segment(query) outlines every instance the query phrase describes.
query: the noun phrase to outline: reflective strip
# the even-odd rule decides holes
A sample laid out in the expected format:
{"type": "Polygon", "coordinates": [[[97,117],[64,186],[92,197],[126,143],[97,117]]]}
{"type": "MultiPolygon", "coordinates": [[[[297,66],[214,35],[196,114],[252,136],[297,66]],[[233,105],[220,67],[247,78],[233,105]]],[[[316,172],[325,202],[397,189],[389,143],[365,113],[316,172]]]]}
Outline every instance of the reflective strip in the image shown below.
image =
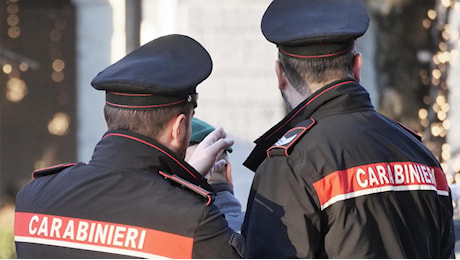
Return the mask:
{"type": "Polygon", "coordinates": [[[178,235],[151,229],[114,223],[95,221],[83,219],[63,217],[51,215],[39,214],[20,212],[15,212],[15,241],[73,248],[138,257],[151,258],[192,258],[193,238],[178,235]]]}
{"type": "Polygon", "coordinates": [[[334,172],[319,180],[313,184],[319,199],[322,210],[339,201],[381,192],[394,191],[431,190],[442,196],[449,196],[449,187],[444,172],[439,168],[411,162],[387,162],[383,163],[378,163],[359,166],[334,172]]]}

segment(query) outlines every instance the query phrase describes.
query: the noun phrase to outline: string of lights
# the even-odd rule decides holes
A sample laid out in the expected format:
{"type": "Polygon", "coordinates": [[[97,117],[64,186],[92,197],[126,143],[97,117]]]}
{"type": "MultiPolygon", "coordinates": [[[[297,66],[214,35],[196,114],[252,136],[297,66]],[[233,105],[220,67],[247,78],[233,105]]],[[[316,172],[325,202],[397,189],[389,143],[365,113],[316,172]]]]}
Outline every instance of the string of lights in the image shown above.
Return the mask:
{"type": "Polygon", "coordinates": [[[447,135],[451,125],[448,115],[450,107],[448,100],[449,91],[448,80],[448,74],[450,66],[456,62],[459,53],[453,45],[459,44],[459,32],[453,29],[449,23],[449,18],[452,11],[460,9],[460,3],[453,0],[438,0],[436,10],[432,9],[427,12],[427,18],[422,21],[424,28],[430,30],[433,35],[435,49],[431,64],[431,73],[421,73],[421,77],[422,83],[429,86],[430,92],[429,96],[425,97],[424,101],[428,109],[423,108],[419,110],[418,116],[421,124],[425,129],[422,135],[425,143],[438,159],[446,172],[460,170],[460,169],[448,169],[448,162],[451,157],[450,146],[447,142],[447,135]]]}

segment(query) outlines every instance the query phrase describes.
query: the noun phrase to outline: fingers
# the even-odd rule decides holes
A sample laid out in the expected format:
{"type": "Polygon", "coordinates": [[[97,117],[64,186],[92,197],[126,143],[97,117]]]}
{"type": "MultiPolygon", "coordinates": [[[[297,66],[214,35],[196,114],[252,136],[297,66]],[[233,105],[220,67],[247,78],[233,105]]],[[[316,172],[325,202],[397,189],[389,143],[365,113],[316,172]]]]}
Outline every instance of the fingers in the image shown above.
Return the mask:
{"type": "Polygon", "coordinates": [[[213,156],[216,157],[227,148],[233,145],[234,144],[234,140],[230,138],[226,138],[224,139],[220,139],[215,142],[214,143],[209,145],[207,149],[208,149],[208,153],[213,156]]]}
{"type": "Polygon", "coordinates": [[[215,162],[219,154],[225,149],[233,144],[234,140],[226,137],[226,134],[223,128],[219,127],[212,132],[207,136],[199,144],[191,156],[188,160],[188,163],[204,176],[207,175],[216,162],[215,162]]]}
{"type": "Polygon", "coordinates": [[[208,181],[210,184],[219,183],[228,183],[232,185],[233,185],[231,174],[231,170],[227,167],[231,167],[229,162],[224,159],[221,159],[215,163],[214,167],[210,174],[209,173],[208,181]]]}
{"type": "Polygon", "coordinates": [[[216,163],[214,165],[214,171],[212,172],[221,172],[226,165],[227,163],[228,162],[224,159],[220,159],[222,160],[216,161],[216,163]]]}
{"type": "Polygon", "coordinates": [[[207,146],[208,145],[215,143],[218,140],[224,138],[226,138],[226,134],[222,127],[218,127],[220,128],[217,128],[206,136],[201,142],[202,143],[207,146]]]}
{"type": "Polygon", "coordinates": [[[234,144],[234,140],[230,138],[227,138],[227,136],[225,132],[222,127],[219,127],[205,137],[199,146],[206,147],[207,150],[210,155],[217,157],[217,155],[225,149],[233,145],[234,144]]]}

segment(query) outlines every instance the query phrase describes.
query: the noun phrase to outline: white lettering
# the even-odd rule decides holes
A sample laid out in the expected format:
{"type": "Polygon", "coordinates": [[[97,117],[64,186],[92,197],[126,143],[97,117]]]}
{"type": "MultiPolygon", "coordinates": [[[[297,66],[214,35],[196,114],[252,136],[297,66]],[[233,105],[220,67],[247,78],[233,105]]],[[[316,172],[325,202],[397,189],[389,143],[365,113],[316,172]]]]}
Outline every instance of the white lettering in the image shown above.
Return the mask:
{"type": "Polygon", "coordinates": [[[416,170],[414,166],[415,165],[410,164],[409,167],[410,175],[412,184],[413,183],[416,181],[418,182],[416,183],[420,183],[420,178],[419,174],[416,170]]]}
{"type": "Polygon", "coordinates": [[[417,165],[415,166],[419,176],[420,176],[421,182],[425,183],[430,182],[425,179],[422,171],[420,165],[417,165]]]}
{"type": "Polygon", "coordinates": [[[93,242],[94,234],[95,225],[96,225],[95,223],[91,223],[89,236],[88,240],[89,242],[93,242]]]}
{"type": "Polygon", "coordinates": [[[387,165],[387,170],[389,178],[390,183],[393,184],[395,183],[394,180],[392,171],[390,165],[387,165]]]}
{"type": "Polygon", "coordinates": [[[366,172],[362,169],[358,168],[356,174],[357,177],[356,177],[359,187],[360,185],[363,189],[364,188],[368,186],[368,182],[365,178],[363,182],[360,176],[364,174],[366,174],[366,172]]]}
{"type": "Polygon", "coordinates": [[[97,224],[96,231],[95,235],[94,242],[97,243],[100,241],[103,244],[107,243],[106,242],[106,240],[108,227],[109,226],[105,225],[97,224]]]}
{"type": "Polygon", "coordinates": [[[107,240],[107,244],[110,245],[112,244],[112,240],[114,228],[114,226],[110,226],[109,228],[109,232],[107,240]]]}
{"type": "Polygon", "coordinates": [[[138,249],[143,249],[144,243],[145,242],[146,230],[142,230],[138,245],[138,249]]]}
{"type": "Polygon", "coordinates": [[[409,173],[407,165],[404,165],[405,175],[405,182],[408,183],[409,183],[409,173]]]}
{"type": "Polygon", "coordinates": [[[87,232],[89,227],[89,223],[84,221],[80,221],[78,224],[76,239],[76,240],[81,241],[85,241],[87,239],[88,235],[88,233],[87,232]]]}
{"type": "Polygon", "coordinates": [[[379,165],[377,165],[376,168],[379,178],[381,184],[387,183],[387,184],[389,183],[388,179],[386,175],[385,168],[383,166],[379,165]]]}
{"type": "Polygon", "coordinates": [[[396,165],[394,166],[395,176],[395,182],[396,184],[400,184],[404,182],[404,180],[403,167],[400,165],[396,165]]]}
{"type": "Polygon", "coordinates": [[[73,220],[69,220],[67,224],[66,228],[63,235],[63,239],[70,238],[72,240],[76,239],[74,237],[74,222],[73,220]]]}
{"type": "Polygon", "coordinates": [[[44,236],[48,236],[48,217],[43,217],[42,221],[41,222],[40,226],[37,233],[38,236],[43,234],[44,236]]]}
{"type": "Polygon", "coordinates": [[[124,233],[126,230],[126,228],[121,226],[116,226],[115,230],[115,234],[113,239],[113,243],[111,244],[118,246],[123,246],[123,242],[118,239],[124,239],[124,233]]]}
{"type": "Polygon", "coordinates": [[[136,248],[136,244],[135,239],[137,238],[138,234],[138,230],[133,228],[128,228],[126,235],[126,239],[124,245],[126,247],[131,246],[129,247],[136,248]]]}
{"type": "Polygon", "coordinates": [[[35,226],[35,228],[33,227],[34,223],[38,223],[39,219],[40,218],[36,215],[33,215],[31,218],[31,219],[29,223],[29,234],[33,235],[37,232],[37,228],[35,226]]]}
{"type": "Polygon", "coordinates": [[[58,218],[53,218],[52,221],[50,233],[50,237],[53,237],[60,238],[60,229],[62,226],[62,220],[58,218]]]}
{"type": "Polygon", "coordinates": [[[425,166],[421,166],[423,174],[424,177],[427,183],[432,183],[430,180],[427,170],[427,167],[425,166]]]}
{"type": "Polygon", "coordinates": [[[372,168],[370,167],[368,167],[369,180],[369,184],[370,186],[374,186],[375,184],[377,185],[379,184],[376,176],[372,168]]]}
{"type": "MultiPolygon", "coordinates": [[[[147,230],[140,228],[125,226],[120,226],[116,224],[105,223],[98,223],[94,221],[84,221],[77,219],[62,218],[58,217],[37,215],[32,215],[28,223],[28,231],[30,235],[40,236],[69,241],[76,241],[106,245],[110,245],[135,249],[143,249],[146,240],[147,230]]],[[[366,182],[366,186],[368,181],[365,176],[362,181],[366,182]]],[[[366,174],[365,170],[361,170],[361,174],[366,174]]]]}
{"type": "Polygon", "coordinates": [[[436,179],[435,172],[434,168],[430,167],[428,167],[430,178],[431,176],[431,181],[436,187],[437,185],[436,179]]]}

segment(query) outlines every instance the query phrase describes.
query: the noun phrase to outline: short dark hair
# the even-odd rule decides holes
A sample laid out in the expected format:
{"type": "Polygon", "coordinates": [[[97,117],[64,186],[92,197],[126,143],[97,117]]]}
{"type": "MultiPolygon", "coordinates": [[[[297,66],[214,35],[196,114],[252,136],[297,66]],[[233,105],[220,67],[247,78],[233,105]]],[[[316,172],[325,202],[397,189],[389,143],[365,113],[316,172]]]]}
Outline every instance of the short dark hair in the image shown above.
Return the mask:
{"type": "Polygon", "coordinates": [[[319,84],[328,82],[332,79],[341,79],[346,77],[353,76],[353,60],[356,52],[354,48],[342,55],[333,57],[310,59],[301,59],[289,56],[281,52],[278,52],[278,57],[288,80],[299,93],[303,94],[308,84],[315,83],[319,84]]]}
{"type": "Polygon", "coordinates": [[[194,108],[193,102],[184,104],[177,105],[159,108],[143,109],[127,109],[111,106],[106,104],[104,108],[104,116],[109,130],[124,130],[150,137],[155,139],[164,129],[167,124],[172,118],[181,114],[186,115],[187,121],[194,108]]]}

